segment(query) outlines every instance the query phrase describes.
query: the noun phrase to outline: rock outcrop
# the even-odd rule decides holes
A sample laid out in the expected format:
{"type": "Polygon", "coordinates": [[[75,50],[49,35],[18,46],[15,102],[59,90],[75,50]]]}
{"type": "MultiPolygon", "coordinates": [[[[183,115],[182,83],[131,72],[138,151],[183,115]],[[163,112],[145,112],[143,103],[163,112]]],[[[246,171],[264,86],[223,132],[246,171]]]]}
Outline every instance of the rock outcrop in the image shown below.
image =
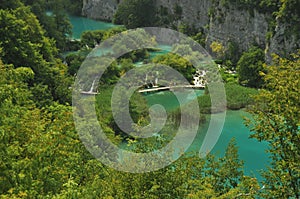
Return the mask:
{"type": "Polygon", "coordinates": [[[87,17],[89,18],[102,20],[107,21],[111,21],[116,10],[119,2],[118,0],[83,0],[83,2],[82,15],[87,17]]]}
{"type": "Polygon", "coordinates": [[[156,0],[156,6],[158,9],[162,7],[168,9],[169,14],[175,14],[175,8],[176,6],[182,9],[181,20],[183,22],[192,25],[192,24],[197,28],[206,26],[209,22],[210,18],[208,14],[208,12],[212,4],[210,0],[156,0]]]}
{"type": "Polygon", "coordinates": [[[225,46],[227,46],[228,42],[234,42],[238,47],[240,52],[246,50],[254,44],[264,47],[266,44],[266,35],[268,28],[267,16],[258,12],[255,10],[250,11],[237,9],[233,6],[229,6],[228,8],[222,7],[217,7],[214,12],[210,18],[207,41],[207,45],[214,41],[220,41],[225,46]]]}
{"type": "MultiPolygon", "coordinates": [[[[287,35],[286,33],[289,28],[287,24],[278,22],[272,38],[267,38],[266,36],[269,30],[269,21],[272,16],[269,14],[261,13],[254,9],[255,10],[241,8],[234,4],[221,5],[221,3],[214,3],[210,0],[156,0],[155,3],[158,10],[163,9],[167,10],[170,15],[175,14],[175,7],[179,7],[181,11],[181,15],[177,22],[178,24],[182,23],[202,29],[207,34],[206,47],[209,51],[209,47],[212,41],[217,41],[227,46],[229,42],[235,43],[238,47],[238,51],[241,52],[248,49],[251,45],[255,44],[267,49],[266,50],[267,60],[269,60],[272,53],[276,53],[280,55],[288,54],[294,51],[300,47],[300,38],[293,35],[287,35]]],[[[82,12],[84,16],[95,19],[111,21],[116,10],[120,0],[84,0],[82,12]]]]}
{"type": "Polygon", "coordinates": [[[271,54],[274,53],[279,54],[277,55],[288,56],[292,53],[296,51],[294,50],[300,49],[300,33],[299,31],[297,35],[291,31],[295,31],[291,25],[287,23],[284,23],[277,21],[277,24],[273,37],[271,37],[269,42],[268,42],[266,47],[267,57],[267,61],[270,62],[271,60],[271,54]]]}

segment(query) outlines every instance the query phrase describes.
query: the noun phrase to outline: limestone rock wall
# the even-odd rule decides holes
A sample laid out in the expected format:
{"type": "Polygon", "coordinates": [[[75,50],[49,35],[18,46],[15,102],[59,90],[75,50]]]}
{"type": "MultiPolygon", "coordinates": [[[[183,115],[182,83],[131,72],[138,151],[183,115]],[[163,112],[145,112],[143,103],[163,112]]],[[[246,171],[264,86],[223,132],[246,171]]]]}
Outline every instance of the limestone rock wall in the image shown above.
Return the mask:
{"type": "Polygon", "coordinates": [[[117,8],[118,2],[118,0],[83,0],[83,2],[82,15],[89,18],[102,20],[107,21],[111,21],[115,12],[117,8]]]}
{"type": "Polygon", "coordinates": [[[255,44],[264,47],[266,44],[266,34],[268,31],[268,23],[267,19],[269,16],[260,13],[255,10],[250,11],[237,8],[231,5],[226,8],[221,6],[214,8],[213,14],[210,14],[209,31],[208,29],[207,45],[214,41],[219,41],[226,46],[229,42],[233,42],[237,44],[240,52],[247,50],[251,45],[255,44]]]}
{"type": "Polygon", "coordinates": [[[271,54],[274,53],[279,54],[277,55],[287,56],[292,53],[295,53],[296,49],[300,49],[300,32],[298,32],[298,36],[295,34],[289,32],[292,31],[296,31],[287,23],[277,22],[277,26],[276,26],[274,35],[273,36],[268,43],[266,47],[267,57],[267,61],[270,62],[271,60],[271,54]]]}
{"type": "MultiPolygon", "coordinates": [[[[209,21],[209,17],[208,17],[207,13],[212,3],[208,0],[155,0],[156,5],[159,9],[160,6],[164,7],[168,9],[169,13],[174,13],[174,7],[177,3],[183,10],[182,15],[182,20],[189,23],[194,23],[198,25],[202,26],[206,25],[209,21]]],[[[117,6],[122,0],[83,0],[82,15],[93,19],[106,20],[111,21],[115,12],[116,12],[117,6]]]]}
{"type": "MultiPolygon", "coordinates": [[[[207,35],[206,46],[208,50],[212,41],[217,41],[226,46],[230,42],[235,42],[238,46],[238,50],[241,52],[248,49],[251,45],[256,44],[266,49],[266,52],[269,58],[271,53],[276,53],[282,55],[284,51],[289,53],[300,47],[300,40],[295,36],[287,36],[286,31],[288,30],[288,26],[283,23],[279,23],[272,38],[268,40],[265,38],[268,31],[268,19],[272,16],[261,13],[255,10],[247,10],[239,7],[233,4],[223,6],[218,2],[213,4],[211,0],[156,0],[155,4],[158,9],[163,8],[167,9],[169,14],[174,14],[175,10],[174,7],[179,6],[182,10],[182,14],[177,23],[183,23],[195,26],[197,28],[202,28],[207,35]]],[[[84,0],[83,4],[82,13],[85,16],[90,18],[111,21],[119,3],[122,0],[84,0]]]]}
{"type": "Polygon", "coordinates": [[[156,0],[156,4],[157,8],[162,7],[168,8],[169,12],[169,13],[174,14],[174,7],[177,5],[182,8],[182,14],[181,21],[187,24],[192,24],[197,28],[206,26],[209,22],[209,18],[208,13],[209,10],[212,5],[210,0],[156,0]]]}

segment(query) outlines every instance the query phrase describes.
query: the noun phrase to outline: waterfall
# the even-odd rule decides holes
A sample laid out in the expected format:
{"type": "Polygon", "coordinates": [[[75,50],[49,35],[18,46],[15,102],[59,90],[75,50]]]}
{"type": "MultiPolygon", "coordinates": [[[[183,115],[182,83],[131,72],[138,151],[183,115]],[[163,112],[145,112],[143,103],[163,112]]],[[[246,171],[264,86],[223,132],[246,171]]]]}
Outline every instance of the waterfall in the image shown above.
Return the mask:
{"type": "Polygon", "coordinates": [[[158,78],[159,72],[157,70],[156,72],[155,85],[156,87],[158,83],[158,78]]]}
{"type": "Polygon", "coordinates": [[[92,93],[94,88],[94,86],[96,79],[95,79],[92,84],[91,89],[90,87],[89,93],[92,93]]]}

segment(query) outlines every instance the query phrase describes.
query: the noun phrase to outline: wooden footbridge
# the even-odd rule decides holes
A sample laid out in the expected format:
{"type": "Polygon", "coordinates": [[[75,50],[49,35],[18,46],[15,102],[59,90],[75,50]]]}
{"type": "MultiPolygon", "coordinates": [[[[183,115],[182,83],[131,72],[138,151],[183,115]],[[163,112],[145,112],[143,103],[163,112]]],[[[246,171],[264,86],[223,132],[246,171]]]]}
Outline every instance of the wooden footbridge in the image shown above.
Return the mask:
{"type": "MultiPolygon", "coordinates": [[[[203,85],[174,85],[176,86],[171,86],[157,87],[157,86],[155,87],[143,89],[138,90],[139,93],[158,92],[160,91],[171,90],[177,90],[186,88],[195,89],[203,89],[206,87],[203,85]]],[[[98,93],[99,92],[85,91],[81,91],[81,94],[86,95],[97,95],[98,93]]]]}
{"type": "Polygon", "coordinates": [[[155,92],[167,90],[176,90],[184,88],[190,88],[199,89],[203,89],[206,87],[202,85],[179,85],[177,86],[172,86],[158,87],[154,87],[150,88],[142,89],[138,91],[140,93],[155,92]]]}

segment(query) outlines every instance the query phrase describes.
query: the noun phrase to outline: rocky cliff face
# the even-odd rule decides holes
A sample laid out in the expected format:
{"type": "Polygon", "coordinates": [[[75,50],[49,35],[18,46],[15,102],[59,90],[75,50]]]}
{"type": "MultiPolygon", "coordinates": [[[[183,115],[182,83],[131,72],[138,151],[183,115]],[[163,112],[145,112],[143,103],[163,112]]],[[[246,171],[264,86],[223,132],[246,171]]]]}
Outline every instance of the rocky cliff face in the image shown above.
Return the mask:
{"type": "Polygon", "coordinates": [[[266,35],[268,28],[267,16],[258,12],[255,9],[250,12],[245,10],[237,9],[233,6],[229,6],[228,8],[222,7],[216,7],[210,15],[209,30],[208,29],[207,45],[214,41],[221,41],[226,47],[229,42],[236,43],[240,51],[243,51],[249,48],[251,45],[256,44],[262,47],[266,45],[266,35]]]}
{"type": "Polygon", "coordinates": [[[297,36],[295,33],[291,33],[291,29],[293,32],[293,29],[290,24],[286,23],[283,23],[278,21],[276,26],[274,35],[267,44],[266,48],[267,56],[267,61],[270,62],[271,60],[271,54],[274,53],[279,54],[277,55],[287,56],[292,53],[296,51],[298,49],[300,49],[300,33],[299,31],[297,36]]]}
{"type": "MultiPolygon", "coordinates": [[[[167,9],[169,14],[175,14],[175,7],[179,7],[182,12],[180,19],[176,22],[188,24],[197,28],[202,28],[207,36],[206,43],[206,47],[209,51],[209,47],[212,41],[217,41],[226,46],[230,43],[228,42],[234,43],[238,46],[237,50],[241,52],[248,49],[251,45],[256,44],[266,49],[267,59],[270,59],[270,53],[276,53],[282,55],[285,53],[289,53],[300,47],[300,39],[295,36],[291,36],[286,33],[289,28],[287,24],[278,22],[274,35],[268,39],[266,37],[268,30],[268,21],[271,16],[267,14],[260,13],[255,10],[247,10],[232,4],[228,5],[222,5],[218,3],[213,4],[211,0],[156,0],[156,5],[157,9],[167,9]]],[[[106,20],[111,21],[116,10],[120,0],[84,0],[82,12],[84,16],[95,19],[106,20]]]]}
{"type": "Polygon", "coordinates": [[[185,23],[188,24],[193,25],[198,28],[206,26],[209,22],[210,17],[209,19],[208,12],[209,10],[212,5],[210,0],[156,0],[156,5],[158,9],[162,7],[168,9],[169,14],[175,14],[175,7],[178,7],[182,9],[181,19],[180,20],[185,23]]]}
{"type": "Polygon", "coordinates": [[[82,15],[87,17],[89,18],[102,20],[107,21],[111,21],[115,12],[117,8],[118,2],[118,0],[83,0],[83,2],[82,15]]]}

